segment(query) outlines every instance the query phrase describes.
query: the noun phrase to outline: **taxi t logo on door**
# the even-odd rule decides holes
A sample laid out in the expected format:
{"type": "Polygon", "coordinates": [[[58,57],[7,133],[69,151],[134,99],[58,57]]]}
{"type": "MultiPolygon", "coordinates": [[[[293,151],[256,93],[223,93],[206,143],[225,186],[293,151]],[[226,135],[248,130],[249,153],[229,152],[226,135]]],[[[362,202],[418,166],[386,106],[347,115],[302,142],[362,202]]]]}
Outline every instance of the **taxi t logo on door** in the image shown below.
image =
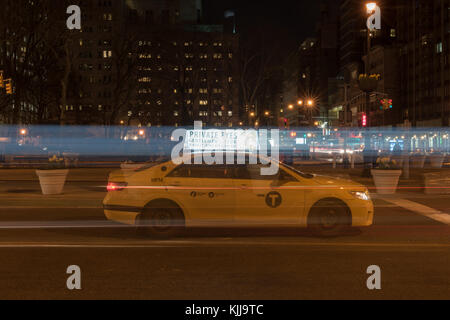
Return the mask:
{"type": "Polygon", "coordinates": [[[272,191],[267,194],[265,198],[265,201],[268,206],[272,208],[275,208],[281,205],[282,201],[281,193],[280,195],[278,192],[272,191]]]}

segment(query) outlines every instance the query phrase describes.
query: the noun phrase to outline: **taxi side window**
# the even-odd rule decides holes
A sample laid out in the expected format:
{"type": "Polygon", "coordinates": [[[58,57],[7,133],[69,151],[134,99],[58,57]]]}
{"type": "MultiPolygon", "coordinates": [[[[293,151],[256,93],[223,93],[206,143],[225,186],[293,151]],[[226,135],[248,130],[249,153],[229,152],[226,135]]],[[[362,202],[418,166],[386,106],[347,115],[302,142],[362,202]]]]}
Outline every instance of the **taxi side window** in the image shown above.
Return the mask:
{"type": "Polygon", "coordinates": [[[297,179],[282,169],[280,167],[277,174],[273,175],[262,175],[261,172],[262,165],[255,165],[249,164],[251,165],[239,165],[235,167],[234,171],[235,179],[259,180],[267,180],[271,181],[275,180],[282,181],[297,181],[297,179]]]}
{"type": "Polygon", "coordinates": [[[185,165],[180,165],[169,173],[166,177],[190,177],[191,174],[189,166],[185,165]]]}
{"type": "Polygon", "coordinates": [[[205,164],[199,165],[192,164],[190,165],[181,165],[168,174],[167,177],[174,177],[197,178],[204,178],[219,179],[232,178],[231,173],[229,168],[225,165],[203,165],[205,164]]]}
{"type": "Polygon", "coordinates": [[[239,165],[235,166],[234,171],[234,178],[236,179],[257,180],[272,180],[276,177],[274,175],[268,176],[270,175],[261,175],[261,166],[259,165],[255,165],[249,164],[251,165],[239,165]]]}

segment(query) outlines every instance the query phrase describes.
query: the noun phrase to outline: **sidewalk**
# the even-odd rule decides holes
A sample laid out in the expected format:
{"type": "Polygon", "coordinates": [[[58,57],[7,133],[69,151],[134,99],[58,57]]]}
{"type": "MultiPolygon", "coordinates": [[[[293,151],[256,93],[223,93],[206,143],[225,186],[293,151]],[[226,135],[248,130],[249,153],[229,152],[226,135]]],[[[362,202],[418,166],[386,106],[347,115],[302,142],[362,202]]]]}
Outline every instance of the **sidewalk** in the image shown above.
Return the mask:
{"type": "Polygon", "coordinates": [[[6,192],[3,189],[0,193],[0,210],[8,208],[102,208],[102,202],[106,194],[105,186],[100,185],[81,188],[78,186],[74,186],[68,183],[64,188],[63,194],[57,195],[42,195],[39,185],[37,188],[20,190],[17,192],[6,192]]]}
{"type": "MultiPolygon", "coordinates": [[[[108,174],[113,171],[119,168],[74,168],[69,170],[69,173],[67,178],[67,182],[74,181],[90,181],[107,182],[108,174]]],[[[38,178],[36,174],[36,169],[12,169],[0,168],[0,181],[38,181],[38,178]]]]}

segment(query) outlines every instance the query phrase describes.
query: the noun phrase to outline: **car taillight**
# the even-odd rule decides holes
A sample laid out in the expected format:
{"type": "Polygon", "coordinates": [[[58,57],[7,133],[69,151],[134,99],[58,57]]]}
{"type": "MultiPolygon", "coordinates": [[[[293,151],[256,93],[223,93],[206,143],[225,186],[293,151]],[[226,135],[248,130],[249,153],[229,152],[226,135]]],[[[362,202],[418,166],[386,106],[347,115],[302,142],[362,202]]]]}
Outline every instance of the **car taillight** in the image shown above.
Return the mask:
{"type": "Polygon", "coordinates": [[[107,191],[121,191],[128,186],[128,183],[124,182],[109,182],[107,186],[107,191]]]}

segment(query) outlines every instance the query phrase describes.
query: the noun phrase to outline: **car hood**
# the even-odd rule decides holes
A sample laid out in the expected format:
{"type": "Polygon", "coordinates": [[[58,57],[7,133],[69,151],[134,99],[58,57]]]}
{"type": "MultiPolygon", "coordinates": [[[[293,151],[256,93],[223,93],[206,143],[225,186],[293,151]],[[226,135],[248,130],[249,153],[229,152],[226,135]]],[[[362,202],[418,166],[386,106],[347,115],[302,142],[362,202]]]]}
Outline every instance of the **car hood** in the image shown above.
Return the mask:
{"type": "Polygon", "coordinates": [[[318,175],[314,175],[313,181],[319,185],[324,186],[334,186],[347,188],[351,187],[356,189],[359,190],[365,190],[366,188],[364,185],[348,179],[331,177],[318,175]]]}

